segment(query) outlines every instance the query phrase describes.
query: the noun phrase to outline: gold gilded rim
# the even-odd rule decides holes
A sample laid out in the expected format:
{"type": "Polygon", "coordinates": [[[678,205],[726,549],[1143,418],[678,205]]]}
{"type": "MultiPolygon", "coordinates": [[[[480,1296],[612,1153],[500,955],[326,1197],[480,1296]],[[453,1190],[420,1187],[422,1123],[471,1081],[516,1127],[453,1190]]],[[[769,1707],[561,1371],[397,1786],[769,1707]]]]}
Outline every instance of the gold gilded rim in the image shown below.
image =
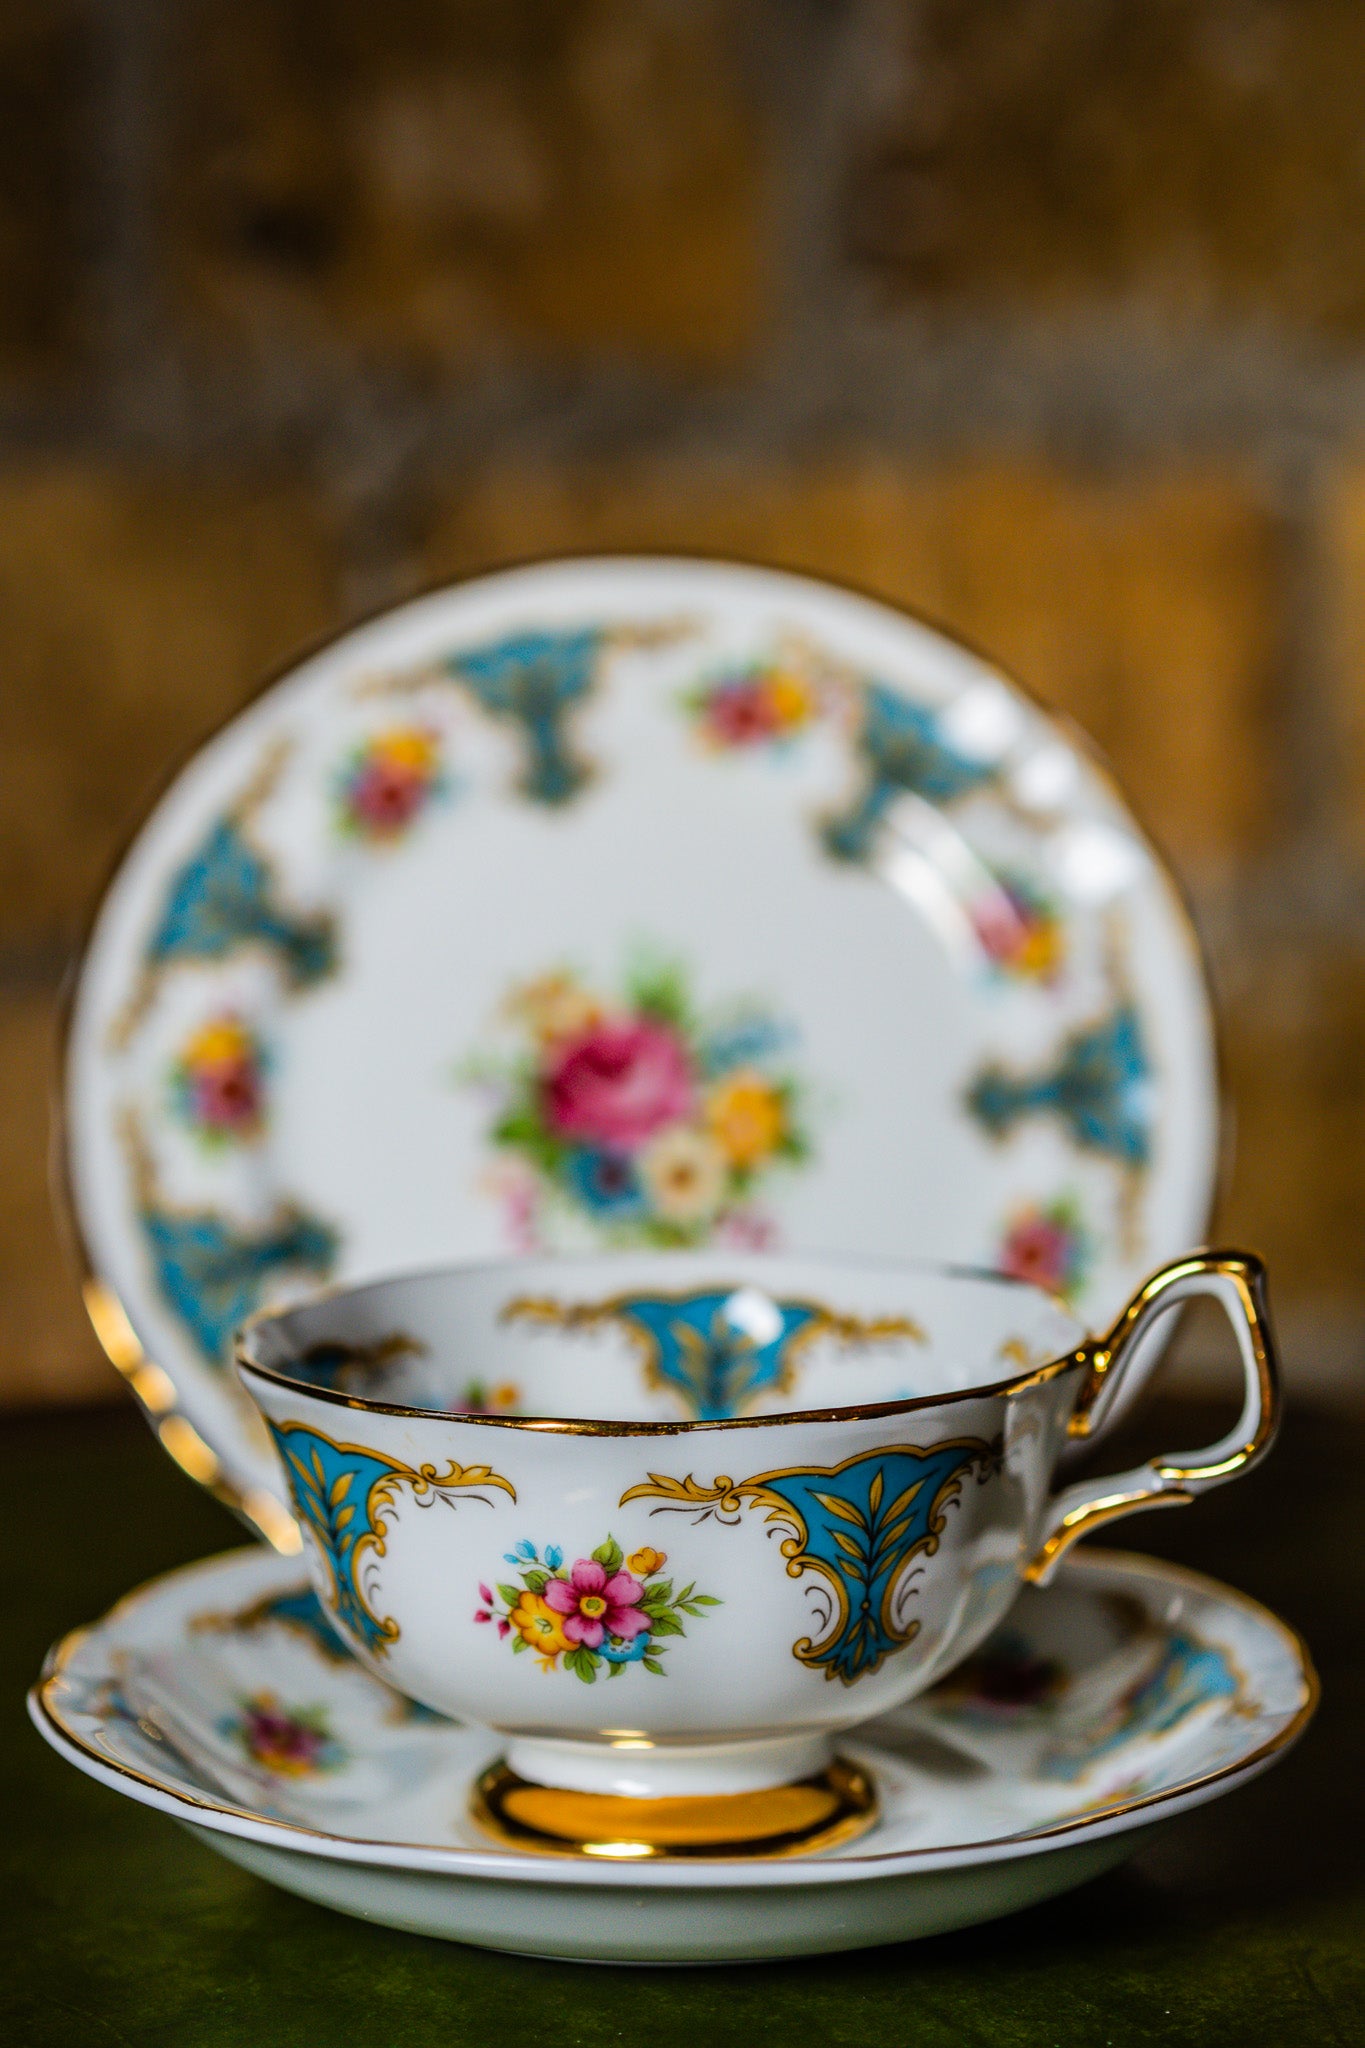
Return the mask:
{"type": "MultiPolygon", "coordinates": [[[[1129,1553],[1088,1546],[1068,1556],[1061,1573],[1121,1571],[1169,1585],[1173,1579],[1202,1596],[1235,1605],[1279,1637],[1299,1669],[1303,1698],[1282,1728],[1242,1758],[1160,1790],[1030,1830],[951,1845],[953,1853],[967,1855],[1006,1848],[1025,1853],[1030,1845],[1051,1843],[1099,1825],[1159,1807],[1252,1772],[1292,1746],[1308,1726],[1320,1701],[1321,1685],[1308,1648],[1298,1631],[1254,1598],[1194,1570],[1129,1553]]],[[[410,1850],[420,1854],[458,1857],[472,1852],[452,1843],[398,1844],[384,1838],[346,1836],[275,1818],[175,1787],[117,1759],[65,1721],[53,1695],[82,1643],[113,1617],[125,1615],[168,1583],[204,1569],[206,1560],[198,1560],[161,1575],[123,1596],[100,1621],[71,1631],[49,1651],[39,1682],[28,1695],[36,1714],[62,1742],[84,1754],[103,1770],[199,1813],[271,1828],[308,1842],[366,1850],[410,1850]]],[[[875,1852],[853,1859],[858,1868],[890,1863],[899,1866],[945,1854],[942,1846],[875,1852]]],[[[520,1854],[490,1847],[473,1852],[520,1861],[520,1854]]],[[[240,1559],[252,1554],[245,1550],[225,1555],[240,1559]]]]}
{"type": "MultiPolygon", "coordinates": [[[[316,1306],[306,1301],[286,1310],[263,1308],[245,1320],[234,1343],[234,1362],[239,1375],[252,1376],[289,1392],[359,1412],[454,1424],[460,1427],[529,1430],[539,1434],[657,1437],[835,1421],[887,1418],[974,1400],[1004,1399],[1073,1371],[1092,1372],[1103,1341],[1089,1335],[1073,1350],[1002,1381],[879,1403],[705,1420],[639,1421],[538,1416],[452,1415],[449,1411],[358,1396],[305,1381],[249,1356],[246,1346],[261,1325],[316,1306]]],[[[812,1259],[812,1263],[860,1271],[973,1281],[1046,1299],[1078,1326],[1079,1318],[1056,1296],[1040,1286],[985,1269],[947,1262],[812,1259]]],[[[405,1283],[418,1283],[451,1272],[468,1275],[508,1272],[545,1263],[541,1256],[451,1264],[399,1276],[405,1283]]],[[[368,1292],[393,1283],[386,1280],[361,1283],[353,1289],[334,1289],[316,1299],[368,1292]]]]}
{"type": "Polygon", "coordinates": [[[938,617],[849,578],[809,571],[726,551],[677,547],[653,551],[606,551],[589,555],[571,547],[489,562],[458,577],[437,582],[397,604],[386,603],[305,641],[208,734],[191,743],[152,789],[140,816],[109,857],[63,976],[49,1085],[53,1208],[97,1338],[173,1461],[282,1555],[296,1555],[301,1546],[298,1526],[281,1496],[238,1479],[231,1450],[222,1453],[206,1441],[187,1416],[172,1376],[144,1353],[122,1299],[95,1262],[76,1194],[68,1111],[72,1034],[79,993],[101,915],[124,867],[162,804],[201,754],[301,669],[380,621],[453,592],[465,593],[512,575],[572,564],[597,567],[674,564],[755,572],[851,597],[934,635],[984,665],[1051,726],[1122,812],[1151,857],[1153,877],[1194,971],[1210,1051],[1213,1140],[1204,1210],[1206,1222],[1231,1179],[1231,1135],[1221,1111],[1226,1089],[1226,1060],[1194,914],[1167,852],[1133,805],[1099,745],[1067,714],[993,654],[938,617]]]}
{"type": "Polygon", "coordinates": [[[615,1862],[773,1859],[814,1854],[851,1840],[871,1828],[877,1817],[877,1794],[871,1775],[845,1758],[835,1757],[823,1771],[799,1780],[754,1791],[717,1795],[638,1798],[549,1787],[520,1778],[501,1758],[479,1776],[471,1793],[470,1812],[480,1829],[505,1846],[542,1855],[582,1857],[615,1862]]]}

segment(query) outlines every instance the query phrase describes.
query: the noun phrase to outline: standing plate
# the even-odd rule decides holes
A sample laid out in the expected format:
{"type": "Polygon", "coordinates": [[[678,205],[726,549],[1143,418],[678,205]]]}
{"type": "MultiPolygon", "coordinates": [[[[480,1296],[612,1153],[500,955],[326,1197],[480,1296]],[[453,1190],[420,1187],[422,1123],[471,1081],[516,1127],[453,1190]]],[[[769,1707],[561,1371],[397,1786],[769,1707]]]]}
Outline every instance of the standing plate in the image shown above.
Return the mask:
{"type": "MultiPolygon", "coordinates": [[[[95,1325],[179,1460],[288,1548],[297,1545],[268,1448],[226,1365],[231,1332],[250,1311],[320,1284],[502,1251],[713,1242],[996,1265],[1049,1285],[1102,1325],[1152,1267],[1200,1237],[1211,1189],[1217,1108],[1209,1014],[1194,941],[1169,880],[1108,779],[1067,731],[975,655],[889,608],[801,577],[697,561],[609,559],[552,563],[481,579],[404,607],[340,639],[263,695],[197,754],[148,819],[102,904],[77,985],[66,1068],[68,1173],[89,1263],[95,1325]]],[[[471,1361],[470,1407],[497,1404],[471,1361]]]]}

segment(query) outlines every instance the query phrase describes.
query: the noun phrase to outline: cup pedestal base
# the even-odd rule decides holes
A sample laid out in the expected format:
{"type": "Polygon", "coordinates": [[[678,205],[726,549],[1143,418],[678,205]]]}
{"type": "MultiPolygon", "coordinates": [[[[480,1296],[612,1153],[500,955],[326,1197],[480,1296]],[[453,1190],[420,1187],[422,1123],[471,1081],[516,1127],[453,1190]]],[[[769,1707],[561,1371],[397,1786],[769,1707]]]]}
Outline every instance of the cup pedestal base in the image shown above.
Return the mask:
{"type": "Polygon", "coordinates": [[[617,1861],[701,1858],[760,1858],[810,1854],[850,1840],[872,1825],[877,1811],[875,1788],[867,1772],[837,1756],[817,1771],[786,1783],[723,1793],[680,1793],[644,1798],[541,1784],[521,1777],[504,1761],[495,1762],[476,1782],[471,1801],[472,1814],[482,1830],[507,1846],[545,1854],[584,1856],[617,1861]]]}

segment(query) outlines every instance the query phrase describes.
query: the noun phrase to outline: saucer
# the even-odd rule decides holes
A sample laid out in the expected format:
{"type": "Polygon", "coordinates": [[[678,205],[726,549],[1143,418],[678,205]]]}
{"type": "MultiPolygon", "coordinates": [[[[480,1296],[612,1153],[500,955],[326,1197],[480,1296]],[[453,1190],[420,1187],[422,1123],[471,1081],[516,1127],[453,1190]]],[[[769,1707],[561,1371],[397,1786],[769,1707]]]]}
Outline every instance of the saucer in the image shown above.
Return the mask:
{"type": "MultiPolygon", "coordinates": [[[[298,1548],[268,1444],[224,1364],[231,1332],[256,1307],[318,1285],[499,1252],[719,1244],[979,1264],[1043,1282],[1103,1328],[1150,1270],[1201,1237],[1217,1127],[1210,1021],[1195,943],[1168,876],[1084,743],[975,655],[885,605],[797,576],[693,560],[553,562],[448,589],[349,633],[275,685],[198,753],[147,820],[100,907],[74,996],[66,1080],[67,1166],[97,1329],[174,1455],[281,1545],[298,1548]]],[[[469,1405],[495,1397],[471,1368],[469,1405]]]]}
{"type": "Polygon", "coordinates": [[[200,1562],[152,1583],[55,1648],[29,1704],[44,1739],[89,1776],[181,1821],[207,1845],[288,1890],[374,1921],[496,1949],[617,1963],[738,1961],[894,1942],[990,1919],[1061,1892],[1131,1856],[1148,1828],[1245,1783],[1288,1747],[1310,1719],[1318,1689],[1303,1643],[1258,1603],[1198,1575],[1141,1557],[1084,1549],[1066,1560],[1050,1588],[1025,1590],[1005,1625],[971,1660],[919,1701],[860,1729],[842,1748],[877,1783],[879,1822],[844,1848],[772,1861],[646,1862],[539,1856],[492,1845],[470,1815],[470,1786],[502,1747],[488,1731],[444,1721],[405,1701],[352,1662],[329,1630],[296,1562],[256,1548],[200,1562]]]}

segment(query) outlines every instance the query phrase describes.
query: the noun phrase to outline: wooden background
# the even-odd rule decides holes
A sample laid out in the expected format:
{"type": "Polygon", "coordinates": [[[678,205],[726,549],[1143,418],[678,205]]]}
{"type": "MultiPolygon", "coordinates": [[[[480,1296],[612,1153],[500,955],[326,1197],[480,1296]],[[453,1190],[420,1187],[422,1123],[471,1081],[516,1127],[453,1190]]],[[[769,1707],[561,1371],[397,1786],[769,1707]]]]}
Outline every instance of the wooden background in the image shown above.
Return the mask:
{"type": "Polygon", "coordinates": [[[434,580],[547,548],[711,547],[847,578],[928,611],[973,639],[1098,738],[1190,893],[1218,992],[1238,1149],[1218,1228],[1270,1256],[1294,1374],[1342,1392],[1365,1382],[1365,10],[1352,0],[648,0],[2,0],[0,50],[0,1398],[31,1402],[112,1395],[56,1241],[43,1178],[50,1046],[59,982],[103,871],[167,769],[304,643],[434,580]]]}

